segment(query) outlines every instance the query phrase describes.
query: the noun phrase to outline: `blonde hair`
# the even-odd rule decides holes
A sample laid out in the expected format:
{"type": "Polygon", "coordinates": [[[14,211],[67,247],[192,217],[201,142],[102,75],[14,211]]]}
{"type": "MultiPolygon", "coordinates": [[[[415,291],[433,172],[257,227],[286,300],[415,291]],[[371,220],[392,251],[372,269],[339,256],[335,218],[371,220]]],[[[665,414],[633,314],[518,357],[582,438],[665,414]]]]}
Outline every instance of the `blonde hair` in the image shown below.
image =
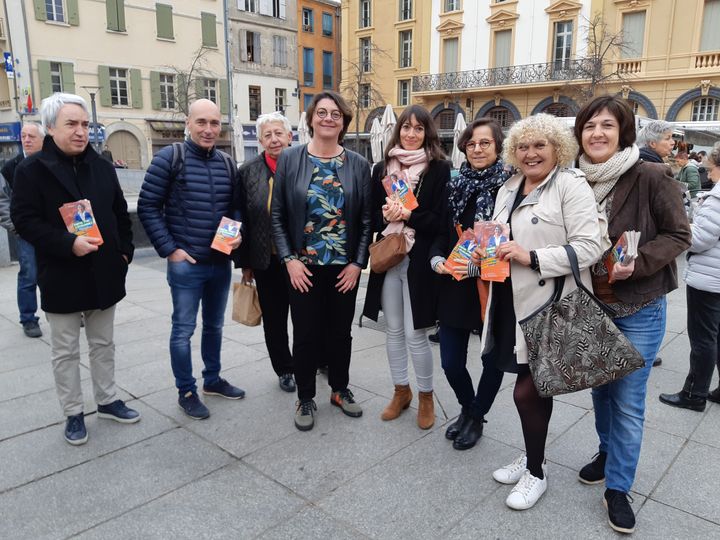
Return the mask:
{"type": "Polygon", "coordinates": [[[569,126],[562,120],[552,115],[544,113],[540,113],[521,120],[512,125],[504,142],[503,158],[506,163],[518,169],[520,164],[515,157],[515,153],[520,142],[526,142],[545,139],[554,147],[557,159],[558,165],[563,166],[569,165],[577,158],[579,146],[569,126]]]}

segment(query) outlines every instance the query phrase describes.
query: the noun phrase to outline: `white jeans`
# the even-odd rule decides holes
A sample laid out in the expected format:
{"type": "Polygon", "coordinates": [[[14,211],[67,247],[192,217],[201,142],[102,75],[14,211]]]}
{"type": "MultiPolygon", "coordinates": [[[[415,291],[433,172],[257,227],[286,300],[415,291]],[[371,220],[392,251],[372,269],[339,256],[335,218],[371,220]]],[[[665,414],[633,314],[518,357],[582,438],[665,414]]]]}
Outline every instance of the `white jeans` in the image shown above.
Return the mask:
{"type": "MultiPolygon", "coordinates": [[[[81,388],[79,339],[81,324],[81,312],[65,314],[46,313],[51,332],[51,356],[57,394],[65,417],[82,413],[84,401],[81,388]]],[[[85,319],[85,331],[89,348],[89,362],[95,400],[98,405],[106,405],[115,401],[116,391],[114,377],[114,361],[115,347],[113,339],[115,305],[105,310],[92,310],[83,312],[85,319]]]]}
{"type": "Polygon", "coordinates": [[[433,359],[425,329],[416,330],[414,327],[409,293],[407,273],[410,258],[406,256],[401,263],[387,271],[384,281],[381,296],[381,303],[386,322],[386,347],[392,380],[395,385],[409,385],[408,366],[408,350],[412,360],[419,391],[427,392],[432,391],[433,359]]]}

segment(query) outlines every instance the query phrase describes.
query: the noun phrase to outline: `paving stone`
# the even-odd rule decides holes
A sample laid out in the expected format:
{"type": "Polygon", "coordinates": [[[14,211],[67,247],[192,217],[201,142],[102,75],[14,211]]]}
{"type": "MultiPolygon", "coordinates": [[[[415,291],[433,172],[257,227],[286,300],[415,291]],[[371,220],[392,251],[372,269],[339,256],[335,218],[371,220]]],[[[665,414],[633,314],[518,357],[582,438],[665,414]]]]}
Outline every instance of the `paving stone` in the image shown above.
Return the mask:
{"type": "Polygon", "coordinates": [[[659,401],[659,393],[678,392],[682,387],[685,377],[669,370],[653,368],[648,382],[646,399],[645,426],[686,438],[693,432],[702,419],[702,415],[696,412],[667,405],[659,401]]]}
{"type": "Polygon", "coordinates": [[[695,516],[653,500],[646,500],[637,516],[636,531],[632,538],[646,538],[650,539],[671,538],[717,538],[719,533],[717,524],[695,516]]]}
{"type": "Polygon", "coordinates": [[[708,401],[708,407],[701,421],[696,429],[690,437],[691,440],[720,449],[720,404],[712,403],[708,401]]]}
{"type": "Polygon", "coordinates": [[[139,305],[125,301],[121,301],[117,306],[114,320],[116,328],[121,325],[131,322],[150,319],[157,317],[157,313],[154,312],[139,305]]]}
{"type": "Polygon", "coordinates": [[[33,339],[25,338],[25,342],[21,344],[11,345],[3,344],[2,349],[2,355],[0,358],[0,373],[2,373],[31,366],[38,365],[50,364],[50,346],[45,342],[39,339],[33,339]]]}
{"type": "MultiPolygon", "coordinates": [[[[23,368],[13,370],[2,374],[0,378],[0,402],[2,402],[34,393],[41,392],[48,389],[55,389],[55,383],[52,368],[49,364],[39,363],[23,368]]],[[[81,380],[87,379],[90,375],[88,371],[84,366],[80,365],[81,380]]]]}
{"type": "Polygon", "coordinates": [[[318,508],[311,506],[306,506],[301,511],[274,527],[265,531],[257,537],[260,539],[305,540],[312,538],[331,538],[335,540],[360,540],[369,538],[348,525],[333,518],[318,508]]]}
{"type": "MultiPolygon", "coordinates": [[[[662,365],[654,368],[654,370],[661,369],[670,370],[682,375],[682,381],[688,373],[689,365],[690,346],[687,334],[677,334],[676,337],[663,346],[658,354],[663,360],[662,365]]],[[[672,392],[679,390],[682,385],[678,388],[672,392]]]]}
{"type": "Polygon", "coordinates": [[[135,321],[115,326],[114,337],[114,341],[116,345],[128,343],[136,341],[142,341],[149,338],[155,339],[162,342],[168,343],[170,332],[170,321],[168,317],[157,316],[143,320],[135,321]]]}

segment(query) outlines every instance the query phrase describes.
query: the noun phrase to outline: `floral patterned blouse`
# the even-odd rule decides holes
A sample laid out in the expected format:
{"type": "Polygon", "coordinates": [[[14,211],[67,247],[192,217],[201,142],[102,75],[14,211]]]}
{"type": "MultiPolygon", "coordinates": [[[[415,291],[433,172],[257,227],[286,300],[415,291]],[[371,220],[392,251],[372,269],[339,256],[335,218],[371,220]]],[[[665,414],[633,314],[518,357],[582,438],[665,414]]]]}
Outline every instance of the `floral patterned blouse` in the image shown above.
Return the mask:
{"type": "Polygon", "coordinates": [[[346,252],[347,231],[344,216],[344,192],[337,174],[337,169],[343,165],[345,158],[345,151],[333,158],[320,158],[312,155],[308,155],[313,165],[313,175],[307,192],[306,215],[306,223],[304,229],[304,246],[298,259],[305,264],[314,265],[344,265],[349,263],[346,252]]]}

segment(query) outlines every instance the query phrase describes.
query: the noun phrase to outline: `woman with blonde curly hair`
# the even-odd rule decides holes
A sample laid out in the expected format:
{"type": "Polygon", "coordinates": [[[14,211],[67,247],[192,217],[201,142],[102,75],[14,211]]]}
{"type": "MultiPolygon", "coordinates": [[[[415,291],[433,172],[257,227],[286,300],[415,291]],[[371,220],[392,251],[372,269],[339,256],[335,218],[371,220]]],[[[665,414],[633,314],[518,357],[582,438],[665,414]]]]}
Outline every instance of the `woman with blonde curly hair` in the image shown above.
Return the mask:
{"type": "MultiPolygon", "coordinates": [[[[510,464],[495,471],[492,475],[497,482],[515,485],[505,502],[510,508],[521,510],[531,508],[547,489],[544,450],[553,404],[552,398],[540,398],[529,370],[525,339],[517,321],[529,316],[547,301],[553,293],[554,278],[571,275],[572,271],[564,246],[569,244],[576,253],[583,281],[587,287],[591,286],[589,267],[598,260],[602,252],[597,213],[592,191],[579,170],[562,168],[576,158],[578,146],[569,128],[558,118],[543,113],[521,120],[512,126],[504,145],[504,161],[520,171],[499,188],[492,220],[510,224],[510,240],[499,245],[496,251],[499,258],[510,263],[512,276],[503,282],[492,282],[481,346],[484,361],[493,361],[499,369],[517,374],[513,396],[521,420],[526,452],[510,464]]],[[[577,288],[574,279],[564,279],[563,296],[577,288]]]]}

